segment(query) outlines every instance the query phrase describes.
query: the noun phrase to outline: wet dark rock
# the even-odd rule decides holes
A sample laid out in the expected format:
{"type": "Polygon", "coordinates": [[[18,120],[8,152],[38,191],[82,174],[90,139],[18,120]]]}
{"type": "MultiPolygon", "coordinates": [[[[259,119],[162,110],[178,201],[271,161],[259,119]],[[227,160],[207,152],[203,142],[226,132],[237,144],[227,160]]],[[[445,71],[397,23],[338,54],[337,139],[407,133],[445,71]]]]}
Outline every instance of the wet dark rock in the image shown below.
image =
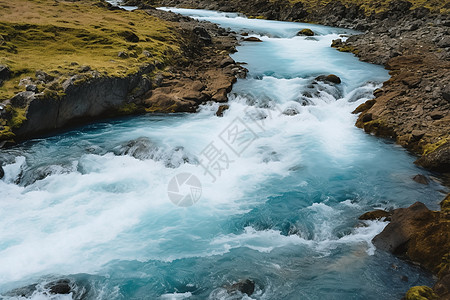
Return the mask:
{"type": "Polygon", "coordinates": [[[246,280],[242,280],[226,288],[229,294],[230,293],[236,292],[238,291],[249,296],[250,296],[254,293],[255,287],[255,282],[249,279],[244,279],[246,280]]]}
{"type": "Polygon", "coordinates": [[[392,214],[393,213],[382,210],[375,210],[373,211],[372,211],[365,213],[358,218],[361,220],[380,220],[382,219],[389,220],[389,218],[392,214]]]}
{"type": "Polygon", "coordinates": [[[30,298],[35,291],[36,289],[37,284],[32,284],[27,286],[18,288],[11,290],[5,294],[6,296],[15,297],[19,297],[30,298]]]}
{"type": "Polygon", "coordinates": [[[4,177],[5,173],[3,168],[0,164],[0,179],[2,179],[4,177]]]}
{"type": "Polygon", "coordinates": [[[307,28],[301,30],[296,34],[299,36],[313,36],[315,35],[313,31],[311,29],[307,28]]]}
{"type": "Polygon", "coordinates": [[[120,146],[117,152],[118,155],[129,155],[135,158],[143,160],[152,158],[154,154],[158,149],[157,145],[155,144],[149,139],[145,137],[142,137],[137,139],[130,141],[120,146]]]}
{"type": "Polygon", "coordinates": [[[418,174],[411,178],[416,182],[424,185],[428,185],[429,184],[429,180],[425,176],[421,174],[418,174]]]}
{"type": "Polygon", "coordinates": [[[427,169],[439,172],[448,173],[450,172],[450,142],[446,142],[431,153],[424,155],[415,162],[417,164],[427,169]]]}
{"type": "Polygon", "coordinates": [[[337,76],[333,74],[329,74],[331,75],[321,75],[315,78],[316,81],[319,81],[327,83],[339,84],[341,83],[341,79],[337,76]]]}
{"type": "Polygon", "coordinates": [[[372,242],[378,249],[390,252],[394,254],[405,254],[407,249],[407,244],[415,233],[419,229],[435,218],[435,213],[431,211],[422,203],[416,201],[416,203],[407,208],[396,209],[391,216],[391,221],[382,232],[373,238],[372,242]]]}
{"type": "Polygon", "coordinates": [[[72,288],[70,280],[66,279],[62,279],[57,281],[49,283],[45,287],[49,289],[50,293],[55,294],[69,294],[72,290],[72,288]]]}
{"type": "Polygon", "coordinates": [[[332,42],[331,47],[335,48],[339,48],[345,45],[344,44],[342,41],[342,39],[334,39],[336,40],[332,40],[332,42]]]}
{"type": "Polygon", "coordinates": [[[229,105],[220,105],[216,113],[216,116],[220,117],[224,117],[223,116],[224,111],[229,109],[229,105]]]}
{"type": "Polygon", "coordinates": [[[262,42],[262,40],[256,37],[247,37],[249,38],[245,38],[244,41],[251,42],[262,42]]]}

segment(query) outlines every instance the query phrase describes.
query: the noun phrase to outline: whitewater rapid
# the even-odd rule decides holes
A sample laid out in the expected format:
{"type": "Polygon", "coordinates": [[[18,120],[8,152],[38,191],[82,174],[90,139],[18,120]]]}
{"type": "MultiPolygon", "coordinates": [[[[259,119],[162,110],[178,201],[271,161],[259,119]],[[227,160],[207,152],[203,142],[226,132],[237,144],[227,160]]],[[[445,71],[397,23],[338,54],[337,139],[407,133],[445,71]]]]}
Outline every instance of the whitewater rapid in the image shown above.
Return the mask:
{"type": "MultiPolygon", "coordinates": [[[[385,222],[359,222],[356,217],[370,209],[389,209],[409,205],[419,200],[435,208],[444,188],[436,181],[425,187],[410,179],[418,173],[432,176],[413,165],[413,157],[391,142],[373,137],[354,127],[356,116],[350,113],[360,104],[373,97],[371,93],[390,77],[382,67],[359,62],[352,54],[339,52],[330,47],[331,41],[356,33],[348,30],[308,24],[249,19],[237,14],[198,10],[169,9],[202,20],[211,21],[231,30],[260,38],[262,43],[242,42],[233,58],[249,69],[248,78],[238,80],[229,96],[229,108],[220,119],[216,114],[219,103],[206,103],[196,114],[148,115],[118,119],[89,125],[51,137],[33,140],[0,152],[0,159],[4,162],[5,178],[0,181],[0,292],[7,299],[18,299],[9,290],[36,283],[31,299],[57,299],[49,293],[44,284],[59,278],[69,278],[87,299],[249,299],[243,295],[229,295],[223,287],[239,280],[249,278],[257,283],[254,299],[345,299],[398,298],[409,286],[432,283],[430,275],[387,254],[377,252],[370,240],[385,227],[385,222]],[[191,207],[179,207],[172,202],[169,193],[171,180],[180,174],[191,174],[200,181],[200,196],[191,207]],[[315,81],[317,75],[338,75],[343,83],[336,85],[315,81]],[[307,27],[317,34],[313,37],[296,36],[297,31],[307,27]],[[215,164],[207,164],[214,153],[215,164]]],[[[192,192],[189,185],[183,193],[192,192]]],[[[71,299],[73,294],[58,299],[71,299]]]]}

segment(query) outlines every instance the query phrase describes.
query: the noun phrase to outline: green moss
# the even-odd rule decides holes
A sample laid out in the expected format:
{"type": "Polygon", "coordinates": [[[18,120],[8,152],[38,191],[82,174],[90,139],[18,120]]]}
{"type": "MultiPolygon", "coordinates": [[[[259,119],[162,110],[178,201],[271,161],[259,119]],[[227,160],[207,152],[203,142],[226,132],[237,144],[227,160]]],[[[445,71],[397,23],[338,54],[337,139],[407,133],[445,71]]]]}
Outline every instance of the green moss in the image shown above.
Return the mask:
{"type": "Polygon", "coordinates": [[[300,30],[298,34],[301,35],[309,36],[313,36],[315,35],[313,31],[311,29],[307,28],[304,29],[301,30],[301,32],[300,30]]]}
{"type": "Polygon", "coordinates": [[[247,18],[252,19],[267,19],[263,16],[259,15],[260,16],[250,16],[247,18]]]}
{"type": "MultiPolygon", "coordinates": [[[[439,277],[442,277],[450,272],[450,254],[443,255],[441,263],[438,265],[437,269],[437,273],[439,277]]],[[[447,213],[450,208],[449,208],[446,211],[447,213]]]]}
{"type": "Polygon", "coordinates": [[[354,54],[358,54],[359,52],[360,51],[351,46],[347,45],[345,45],[345,46],[337,48],[339,50],[337,51],[344,52],[349,52],[354,54]]]}
{"type": "Polygon", "coordinates": [[[444,200],[440,203],[441,209],[441,211],[450,211],[450,194],[448,194],[444,200]]]}
{"type": "Polygon", "coordinates": [[[180,35],[172,28],[170,23],[153,17],[142,11],[129,12],[125,11],[113,11],[105,9],[106,5],[104,1],[90,0],[69,1],[39,0],[18,0],[12,1],[0,0],[1,11],[0,18],[0,29],[2,40],[0,47],[0,64],[7,64],[13,73],[11,78],[0,88],[0,100],[10,98],[16,93],[24,89],[18,86],[19,80],[26,76],[33,77],[36,70],[45,70],[48,74],[50,70],[58,70],[58,77],[63,76],[67,77],[79,73],[78,69],[80,65],[86,65],[106,76],[126,76],[137,71],[140,65],[144,63],[151,63],[156,60],[166,63],[173,61],[173,56],[180,54],[180,35]],[[126,59],[120,59],[117,54],[122,51],[128,52],[130,57],[126,59]],[[147,50],[151,55],[143,55],[143,49],[147,50]],[[17,23],[19,19],[28,23],[17,23]],[[77,62],[78,66],[71,63],[77,62]]]}
{"type": "Polygon", "coordinates": [[[136,113],[142,110],[142,108],[138,106],[134,103],[128,103],[119,108],[118,111],[119,114],[128,115],[136,113]]]}
{"type": "Polygon", "coordinates": [[[6,114],[10,116],[10,117],[7,121],[7,125],[12,129],[16,129],[20,127],[26,119],[26,115],[27,109],[25,108],[18,108],[10,106],[6,106],[6,114]]]}
{"type": "Polygon", "coordinates": [[[417,286],[410,288],[406,294],[405,297],[406,300],[435,300],[439,299],[439,298],[430,287],[424,286],[417,286]]]}
{"type": "Polygon", "coordinates": [[[5,140],[13,140],[15,137],[15,135],[11,130],[9,126],[4,126],[4,129],[0,131],[0,141],[5,140]]]}
{"type": "Polygon", "coordinates": [[[442,145],[446,143],[449,140],[446,138],[444,138],[439,141],[435,143],[433,143],[427,144],[422,147],[422,151],[423,151],[422,155],[427,155],[433,152],[442,145]]]}

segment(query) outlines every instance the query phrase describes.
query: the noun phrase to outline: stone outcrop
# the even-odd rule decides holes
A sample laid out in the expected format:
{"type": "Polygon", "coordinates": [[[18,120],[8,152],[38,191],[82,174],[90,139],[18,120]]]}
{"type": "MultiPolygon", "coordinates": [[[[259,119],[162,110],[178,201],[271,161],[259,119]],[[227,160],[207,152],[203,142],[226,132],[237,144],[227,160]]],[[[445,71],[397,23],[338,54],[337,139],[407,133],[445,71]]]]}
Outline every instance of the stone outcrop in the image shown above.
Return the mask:
{"type": "Polygon", "coordinates": [[[424,17],[420,19],[411,20],[412,16],[384,23],[380,23],[379,27],[364,34],[350,37],[345,44],[340,44],[336,41],[334,46],[342,51],[352,51],[362,60],[373,63],[384,64],[390,71],[391,77],[382,87],[374,93],[375,99],[358,108],[354,113],[361,113],[356,125],[369,133],[394,139],[401,145],[421,156],[416,163],[430,170],[446,173],[450,173],[450,146],[449,142],[450,122],[450,103],[448,95],[450,76],[450,48],[441,46],[450,32],[450,20],[444,16],[424,17]]]}
{"type": "MultiPolygon", "coordinates": [[[[142,64],[139,70],[126,76],[105,76],[87,66],[81,66],[76,74],[66,79],[51,76],[43,71],[37,71],[34,77],[24,78],[19,84],[27,90],[3,102],[2,107],[6,107],[0,118],[6,120],[6,124],[12,129],[13,133],[7,132],[4,127],[0,127],[0,140],[14,139],[18,141],[36,136],[53,130],[102,118],[125,114],[149,112],[195,112],[199,105],[207,101],[226,102],[228,93],[237,77],[245,77],[247,70],[234,62],[227,54],[234,52],[237,41],[234,35],[210,23],[200,22],[168,12],[151,9],[146,11],[150,18],[155,17],[173,23],[173,30],[183,37],[180,41],[181,56],[175,58],[174,63],[164,64],[159,62],[142,64]],[[53,86],[53,90],[38,91],[37,85],[53,86]]],[[[123,31],[122,35],[127,40],[137,42],[139,38],[133,32],[123,31]]],[[[6,67],[2,66],[1,72],[7,74],[6,67]]]]}
{"type": "Polygon", "coordinates": [[[374,237],[373,242],[377,249],[387,251],[420,264],[423,267],[438,275],[439,279],[432,290],[424,287],[416,287],[410,290],[405,297],[407,299],[416,299],[412,297],[418,293],[427,292],[432,292],[436,295],[437,299],[447,299],[450,295],[449,284],[450,274],[450,195],[449,193],[446,198],[441,202],[441,211],[430,211],[423,203],[417,202],[407,208],[400,208],[390,212],[376,211],[367,213],[360,217],[360,219],[378,219],[381,217],[388,217],[390,222],[381,233],[374,237]]]}

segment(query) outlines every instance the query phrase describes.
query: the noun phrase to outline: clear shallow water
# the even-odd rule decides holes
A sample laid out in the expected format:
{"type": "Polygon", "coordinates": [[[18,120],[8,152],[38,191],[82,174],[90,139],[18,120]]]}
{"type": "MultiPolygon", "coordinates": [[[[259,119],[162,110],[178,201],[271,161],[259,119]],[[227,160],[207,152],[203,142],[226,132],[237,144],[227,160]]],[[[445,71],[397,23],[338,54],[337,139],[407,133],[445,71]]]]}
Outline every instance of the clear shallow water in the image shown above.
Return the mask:
{"type": "Polygon", "coordinates": [[[72,279],[88,299],[249,299],[241,295],[229,295],[222,286],[247,278],[254,280],[257,286],[253,299],[398,299],[410,286],[433,283],[430,275],[389,255],[376,251],[370,241],[386,224],[382,222],[360,223],[356,217],[368,210],[376,208],[387,209],[409,205],[420,199],[434,209],[442,196],[439,184],[421,185],[411,180],[411,176],[424,172],[413,165],[414,158],[390,142],[367,135],[353,126],[356,118],[351,111],[371,96],[373,90],[389,77],[382,67],[361,63],[350,54],[340,53],[330,48],[331,40],[349,31],[322,26],[247,19],[235,15],[207,11],[177,10],[183,13],[260,37],[264,43],[242,43],[233,59],[248,63],[249,79],[238,80],[230,96],[230,107],[221,118],[214,116],[219,104],[207,104],[196,114],[151,115],[115,120],[86,126],[52,137],[34,140],[0,152],[6,175],[0,182],[0,294],[28,284],[40,283],[32,299],[66,299],[72,296],[46,296],[45,283],[60,278],[72,279]],[[170,180],[179,173],[195,174],[203,185],[201,199],[191,207],[178,207],[170,201],[167,191],[170,180]],[[317,75],[331,73],[340,76],[343,82],[338,87],[312,82],[317,75]],[[207,164],[206,154],[215,149],[221,151],[219,164],[211,166],[209,175],[199,163],[207,164]],[[314,40],[294,35],[305,26],[319,34],[314,40]]]}

